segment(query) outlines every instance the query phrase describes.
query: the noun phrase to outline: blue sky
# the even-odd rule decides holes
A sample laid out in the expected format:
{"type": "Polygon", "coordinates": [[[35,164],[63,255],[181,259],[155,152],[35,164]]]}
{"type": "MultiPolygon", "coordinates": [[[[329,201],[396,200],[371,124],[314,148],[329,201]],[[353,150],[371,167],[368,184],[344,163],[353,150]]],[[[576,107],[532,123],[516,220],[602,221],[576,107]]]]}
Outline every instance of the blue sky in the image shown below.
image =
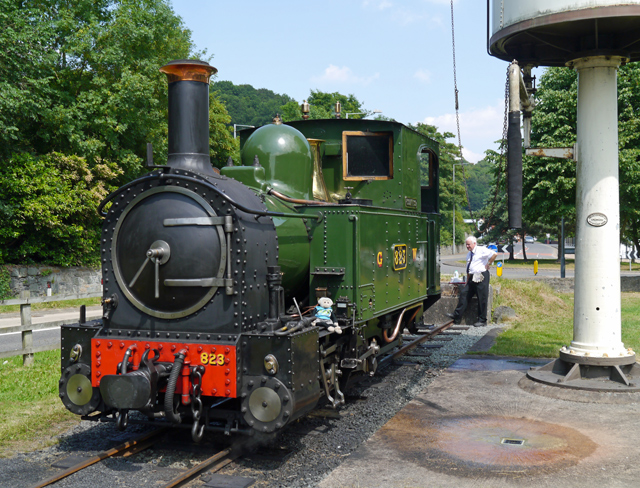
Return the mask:
{"type": "MultiPolygon", "coordinates": [[[[311,89],[355,95],[370,110],[378,110],[402,123],[426,122],[437,126],[440,131],[456,132],[452,59],[450,0],[326,0],[322,1],[262,0],[172,0],[173,8],[190,30],[198,49],[205,49],[214,56],[211,62],[218,70],[218,80],[229,80],[236,84],[248,84],[286,94],[299,101],[307,98],[311,89]]],[[[493,142],[501,137],[504,105],[504,87],[507,63],[489,56],[486,51],[486,2],[479,0],[454,0],[457,75],[461,120],[461,136],[466,158],[474,162],[481,159],[485,150],[497,147],[493,142]]]]}

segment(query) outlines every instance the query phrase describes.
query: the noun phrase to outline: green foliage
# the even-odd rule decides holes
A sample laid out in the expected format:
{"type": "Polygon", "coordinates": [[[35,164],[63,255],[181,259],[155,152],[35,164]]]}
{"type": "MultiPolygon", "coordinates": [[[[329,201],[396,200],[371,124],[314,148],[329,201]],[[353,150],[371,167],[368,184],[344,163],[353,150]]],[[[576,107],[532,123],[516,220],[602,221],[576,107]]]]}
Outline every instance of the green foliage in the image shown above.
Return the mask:
{"type": "MultiPolygon", "coordinates": [[[[505,162],[506,156],[501,157],[496,151],[486,151],[485,160],[493,165],[493,180],[487,203],[480,213],[485,222],[482,231],[486,233],[486,240],[506,241],[511,242],[516,233],[520,235],[543,235],[556,232],[560,218],[564,217],[567,223],[565,230],[569,234],[572,230],[575,217],[575,161],[553,158],[523,157],[523,208],[522,212],[523,228],[519,231],[509,228],[508,223],[505,162]]],[[[542,75],[536,97],[536,107],[533,113],[531,138],[533,147],[569,147],[575,143],[576,127],[577,76],[575,72],[566,68],[550,68],[542,75]]]]}
{"type": "Polygon", "coordinates": [[[215,93],[221,102],[225,105],[229,115],[231,124],[239,124],[257,126],[255,127],[270,123],[276,114],[281,112],[281,107],[289,102],[294,101],[286,94],[281,95],[267,89],[257,89],[248,84],[236,85],[229,81],[218,81],[211,84],[211,91],[215,93]]]}
{"type": "MultiPolygon", "coordinates": [[[[628,63],[620,68],[618,74],[618,118],[621,239],[631,241],[640,249],[640,119],[637,114],[640,107],[640,63],[628,63]]],[[[523,218],[529,222],[537,222],[554,227],[562,216],[570,223],[568,227],[570,233],[575,224],[576,178],[575,162],[561,159],[525,157],[523,161],[523,218]]],[[[537,106],[533,113],[532,145],[543,147],[571,147],[576,141],[577,119],[577,73],[569,68],[550,68],[542,75],[537,95],[537,106]]]]}
{"type": "MultiPolygon", "coordinates": [[[[540,222],[554,227],[562,216],[569,222],[575,221],[575,190],[576,182],[574,161],[564,159],[528,157],[524,156],[523,161],[523,220],[529,223],[540,222]]],[[[541,77],[539,88],[536,94],[537,104],[533,113],[531,138],[533,147],[569,147],[576,143],[577,91],[577,73],[569,68],[549,68],[541,77]]]]}
{"type": "Polygon", "coordinates": [[[9,270],[4,266],[0,266],[0,300],[11,298],[12,294],[11,293],[10,283],[11,279],[9,270]]]}
{"type": "MultiPolygon", "coordinates": [[[[63,265],[95,263],[99,233],[95,208],[109,188],[143,174],[147,142],[153,143],[156,165],[167,160],[167,80],[157,69],[171,60],[205,56],[194,51],[190,32],[172,9],[168,0],[79,0],[72,2],[57,0],[0,0],[0,169],[3,179],[0,183],[0,261],[41,262],[63,265]]],[[[223,103],[212,96],[210,106],[212,162],[220,167],[231,156],[237,155],[237,147],[228,128],[230,120],[223,103]]]]}
{"type": "Polygon", "coordinates": [[[226,165],[229,156],[235,161],[240,161],[239,143],[239,139],[234,140],[232,129],[229,125],[231,118],[221,100],[217,98],[215,93],[210,95],[209,112],[210,136],[210,141],[209,141],[211,161],[213,166],[220,168],[226,165]]]}
{"type": "Polygon", "coordinates": [[[123,170],[124,180],[140,175],[147,142],[152,142],[159,155],[166,151],[166,80],[157,70],[169,60],[188,57],[193,48],[189,32],[165,0],[111,0],[64,2],[56,0],[25,2],[18,0],[0,0],[0,47],[0,158],[5,159],[16,153],[27,152],[43,155],[54,152],[76,155],[86,159],[90,165],[97,161],[116,161],[123,170]]]}
{"type": "MultiPolygon", "coordinates": [[[[491,150],[487,150],[483,160],[490,165],[493,178],[492,185],[489,191],[487,199],[483,208],[477,215],[484,221],[480,229],[483,235],[483,242],[490,242],[492,241],[513,243],[513,239],[516,234],[515,230],[509,228],[508,223],[506,184],[504,173],[504,160],[498,152],[491,150]]],[[[513,260],[513,252],[509,258],[513,260]]]]}
{"type": "Polygon", "coordinates": [[[629,63],[619,69],[618,84],[619,142],[619,160],[621,236],[623,240],[630,240],[635,246],[640,250],[640,118],[637,113],[640,109],[640,63],[629,63]]]}
{"type": "Polygon", "coordinates": [[[475,213],[483,208],[485,201],[489,198],[492,179],[492,174],[493,166],[486,158],[473,165],[465,166],[465,172],[467,176],[467,183],[471,210],[475,213]]]}
{"type": "Polygon", "coordinates": [[[100,234],[100,219],[95,209],[103,198],[116,187],[112,184],[122,172],[115,163],[97,161],[91,167],[84,158],[53,153],[39,157],[24,153],[15,155],[0,166],[0,194],[3,198],[0,208],[0,247],[4,262],[36,262],[65,266],[81,264],[96,264],[98,260],[98,242],[100,234]]]}

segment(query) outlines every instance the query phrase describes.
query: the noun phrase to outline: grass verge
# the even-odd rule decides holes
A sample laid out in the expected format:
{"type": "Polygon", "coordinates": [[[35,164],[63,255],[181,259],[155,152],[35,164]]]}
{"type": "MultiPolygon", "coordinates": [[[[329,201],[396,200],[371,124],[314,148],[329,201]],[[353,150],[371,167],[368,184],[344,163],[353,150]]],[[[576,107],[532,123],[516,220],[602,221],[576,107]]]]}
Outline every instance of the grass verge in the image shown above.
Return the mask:
{"type": "MultiPolygon", "coordinates": [[[[500,290],[494,301],[494,309],[502,304],[516,310],[517,318],[507,325],[507,329],[499,335],[493,347],[486,354],[505,356],[544,357],[558,357],[558,350],[564,345],[569,345],[573,337],[573,294],[562,294],[554,292],[552,288],[542,282],[521,280],[501,280],[500,290]]],[[[640,293],[622,293],[622,340],[625,346],[640,352],[640,293]]]]}
{"type": "Polygon", "coordinates": [[[7,457],[16,452],[24,452],[43,447],[55,442],[54,436],[78,422],[79,418],[66,410],[58,396],[58,382],[60,375],[60,349],[35,354],[34,366],[22,367],[22,355],[0,361],[0,432],[0,457],[7,457]]]}
{"type": "MultiPolygon", "coordinates": [[[[82,305],[90,306],[95,305],[100,305],[101,301],[101,298],[97,297],[96,298],[78,299],[53,302],[49,302],[35,303],[31,304],[31,310],[44,310],[66,308],[78,308],[82,305]]],[[[0,308],[0,313],[20,312],[20,305],[2,305],[0,308]]]]}

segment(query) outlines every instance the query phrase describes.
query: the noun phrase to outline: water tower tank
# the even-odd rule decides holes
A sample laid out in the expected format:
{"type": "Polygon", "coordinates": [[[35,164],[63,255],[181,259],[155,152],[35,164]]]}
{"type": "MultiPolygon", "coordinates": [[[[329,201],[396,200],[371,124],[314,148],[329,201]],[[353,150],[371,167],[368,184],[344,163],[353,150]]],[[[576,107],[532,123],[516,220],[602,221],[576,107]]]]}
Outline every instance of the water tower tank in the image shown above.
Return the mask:
{"type": "Polygon", "coordinates": [[[633,1],[595,0],[491,0],[491,37],[489,42],[490,54],[506,61],[517,59],[520,65],[564,66],[566,62],[583,56],[606,55],[614,55],[626,57],[632,61],[640,60],[640,0],[633,1]]]}

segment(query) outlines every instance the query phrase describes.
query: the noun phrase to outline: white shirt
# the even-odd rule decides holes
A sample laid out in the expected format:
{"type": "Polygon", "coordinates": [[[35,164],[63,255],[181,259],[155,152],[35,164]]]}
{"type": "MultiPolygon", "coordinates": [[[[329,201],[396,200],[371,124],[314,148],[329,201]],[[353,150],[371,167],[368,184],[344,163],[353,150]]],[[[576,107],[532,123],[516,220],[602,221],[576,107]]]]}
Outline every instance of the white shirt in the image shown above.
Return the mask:
{"type": "Polygon", "coordinates": [[[476,245],[473,251],[468,252],[467,257],[467,263],[469,266],[469,261],[472,261],[468,269],[470,274],[479,273],[486,271],[486,266],[490,258],[498,254],[494,250],[489,249],[485,246],[476,245]]]}

